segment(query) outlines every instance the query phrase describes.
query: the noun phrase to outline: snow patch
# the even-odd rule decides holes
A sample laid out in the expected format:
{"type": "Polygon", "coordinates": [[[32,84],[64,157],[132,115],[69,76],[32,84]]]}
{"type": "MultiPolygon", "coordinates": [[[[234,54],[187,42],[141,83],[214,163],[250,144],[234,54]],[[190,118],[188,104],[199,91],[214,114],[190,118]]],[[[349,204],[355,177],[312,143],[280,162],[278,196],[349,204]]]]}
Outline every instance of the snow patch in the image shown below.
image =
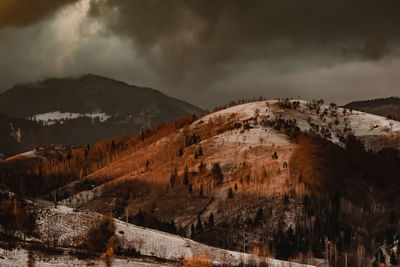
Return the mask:
{"type": "Polygon", "coordinates": [[[56,111],[52,111],[54,112],[50,112],[38,114],[28,117],[29,120],[38,122],[43,124],[47,126],[56,124],[58,122],[62,123],[64,122],[62,121],[75,119],[83,117],[91,118],[93,120],[97,117],[102,123],[112,117],[111,116],[105,113],[84,113],[86,114],[78,113],[64,112],[56,111]]]}

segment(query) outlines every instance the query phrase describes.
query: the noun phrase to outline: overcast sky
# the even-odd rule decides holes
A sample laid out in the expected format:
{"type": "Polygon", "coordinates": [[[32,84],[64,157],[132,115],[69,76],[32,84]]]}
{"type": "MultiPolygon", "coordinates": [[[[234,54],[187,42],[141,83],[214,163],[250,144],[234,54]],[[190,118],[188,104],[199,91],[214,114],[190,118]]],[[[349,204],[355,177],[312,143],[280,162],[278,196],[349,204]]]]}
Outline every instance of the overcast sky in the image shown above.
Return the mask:
{"type": "Polygon", "coordinates": [[[121,80],[133,84],[156,88],[167,94],[190,102],[204,108],[210,108],[236,99],[263,96],[271,98],[284,97],[299,97],[304,99],[321,98],[341,104],[354,100],[400,95],[400,0],[265,0],[261,1],[223,0],[145,0],[0,0],[0,92],[18,83],[32,82],[51,77],[67,77],[91,73],[121,80]]]}

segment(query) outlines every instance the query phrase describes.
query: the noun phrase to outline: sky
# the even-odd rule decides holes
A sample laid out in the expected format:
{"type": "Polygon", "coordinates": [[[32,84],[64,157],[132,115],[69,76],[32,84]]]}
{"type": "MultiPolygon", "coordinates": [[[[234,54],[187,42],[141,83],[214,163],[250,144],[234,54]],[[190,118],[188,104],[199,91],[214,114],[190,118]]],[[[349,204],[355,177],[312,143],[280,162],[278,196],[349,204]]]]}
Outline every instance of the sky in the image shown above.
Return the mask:
{"type": "Polygon", "coordinates": [[[128,0],[0,0],[0,92],[5,91],[17,83],[28,83],[54,77],[75,77],[90,73],[117,79],[132,84],[154,88],[203,108],[210,108],[227,103],[232,100],[262,96],[269,98],[288,97],[307,99],[322,98],[326,101],[341,104],[356,100],[400,95],[400,0],[258,0],[249,1],[235,0],[128,0]]]}

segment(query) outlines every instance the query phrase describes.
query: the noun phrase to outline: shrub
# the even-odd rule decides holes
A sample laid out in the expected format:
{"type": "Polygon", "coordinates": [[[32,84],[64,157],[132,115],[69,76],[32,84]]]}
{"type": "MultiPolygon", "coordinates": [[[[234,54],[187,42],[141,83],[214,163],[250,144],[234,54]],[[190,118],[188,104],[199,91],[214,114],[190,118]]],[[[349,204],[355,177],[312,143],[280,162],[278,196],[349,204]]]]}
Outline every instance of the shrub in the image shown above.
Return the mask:
{"type": "Polygon", "coordinates": [[[198,257],[186,258],[181,262],[183,263],[185,267],[212,267],[212,264],[208,256],[204,254],[203,254],[198,257]]]}
{"type": "Polygon", "coordinates": [[[36,225],[36,216],[33,210],[29,210],[25,202],[18,199],[15,196],[10,199],[6,199],[0,202],[0,224],[4,227],[6,234],[13,236],[17,230],[18,231],[22,232],[25,238],[26,235],[33,235],[36,225]]]}
{"type": "Polygon", "coordinates": [[[89,250],[100,253],[105,252],[110,249],[111,244],[114,250],[117,244],[115,237],[115,230],[114,219],[110,216],[105,216],[99,223],[95,225],[88,231],[87,238],[85,244],[89,250]],[[112,242],[112,244],[109,243],[112,242]]]}

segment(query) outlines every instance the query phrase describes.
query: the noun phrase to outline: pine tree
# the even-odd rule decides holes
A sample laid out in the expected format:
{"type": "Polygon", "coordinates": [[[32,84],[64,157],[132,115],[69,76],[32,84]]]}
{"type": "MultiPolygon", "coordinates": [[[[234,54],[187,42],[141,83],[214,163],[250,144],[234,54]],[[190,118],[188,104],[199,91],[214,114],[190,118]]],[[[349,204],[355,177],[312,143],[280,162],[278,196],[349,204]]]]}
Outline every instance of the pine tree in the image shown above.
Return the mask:
{"type": "Polygon", "coordinates": [[[188,166],[185,166],[183,178],[183,183],[184,185],[188,185],[189,183],[189,175],[188,166]]]}
{"type": "Polygon", "coordinates": [[[111,150],[115,150],[116,144],[115,146],[115,142],[113,139],[111,145],[111,150]]]}
{"type": "Polygon", "coordinates": [[[257,225],[262,222],[263,212],[262,208],[260,207],[257,211],[256,216],[254,220],[255,225],[257,225]]]}
{"type": "Polygon", "coordinates": [[[228,191],[228,198],[233,198],[234,197],[232,188],[230,187],[228,191]]]}
{"type": "Polygon", "coordinates": [[[192,184],[189,184],[188,190],[190,194],[191,192],[192,194],[193,189],[192,184]]]}
{"type": "Polygon", "coordinates": [[[143,142],[145,138],[144,134],[144,130],[142,127],[141,132],[141,139],[143,142]]]}
{"type": "Polygon", "coordinates": [[[179,147],[178,154],[178,156],[183,156],[183,151],[182,147],[179,147]]]}
{"type": "Polygon", "coordinates": [[[203,173],[206,167],[204,163],[202,162],[204,161],[201,161],[199,167],[199,173],[203,173]]]}
{"type": "Polygon", "coordinates": [[[176,184],[177,176],[177,168],[175,167],[174,171],[171,173],[170,180],[171,187],[174,188],[175,182],[176,184]]]}
{"type": "Polygon", "coordinates": [[[212,212],[211,213],[209,217],[208,222],[209,227],[213,227],[214,225],[214,216],[212,212]]]}
{"type": "Polygon", "coordinates": [[[222,171],[218,163],[214,163],[212,171],[212,175],[215,181],[217,181],[218,184],[221,184],[222,183],[224,178],[222,172],[222,171]]]}
{"type": "Polygon", "coordinates": [[[193,224],[191,226],[191,238],[193,239],[195,235],[195,228],[193,224]]]}
{"type": "Polygon", "coordinates": [[[196,227],[196,232],[201,232],[203,230],[203,226],[200,216],[198,216],[196,227]]]}

